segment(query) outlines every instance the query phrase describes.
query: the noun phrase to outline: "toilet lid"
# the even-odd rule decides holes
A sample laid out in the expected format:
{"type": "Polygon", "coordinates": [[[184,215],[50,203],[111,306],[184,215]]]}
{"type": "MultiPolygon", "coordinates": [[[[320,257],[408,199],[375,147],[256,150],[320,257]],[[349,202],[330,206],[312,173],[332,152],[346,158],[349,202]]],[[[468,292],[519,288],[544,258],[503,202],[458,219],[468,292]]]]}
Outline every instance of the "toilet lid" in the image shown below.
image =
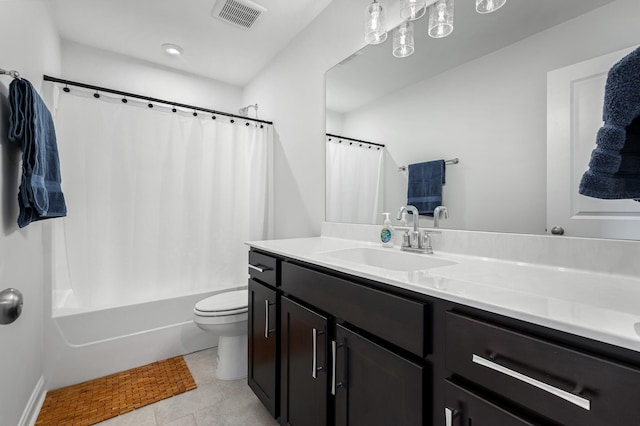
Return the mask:
{"type": "Polygon", "coordinates": [[[244,290],[230,291],[221,293],[211,296],[196,303],[195,310],[203,313],[223,315],[231,315],[248,311],[248,290],[244,290]]]}

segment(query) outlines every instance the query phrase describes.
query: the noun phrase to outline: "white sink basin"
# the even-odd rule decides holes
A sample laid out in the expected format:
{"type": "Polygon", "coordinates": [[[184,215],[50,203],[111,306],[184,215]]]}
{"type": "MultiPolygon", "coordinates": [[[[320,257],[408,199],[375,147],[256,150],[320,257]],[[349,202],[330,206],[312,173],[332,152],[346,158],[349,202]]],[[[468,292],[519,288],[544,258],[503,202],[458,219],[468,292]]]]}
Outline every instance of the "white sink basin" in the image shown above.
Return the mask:
{"type": "Polygon", "coordinates": [[[369,266],[399,271],[413,271],[422,270],[445,266],[455,265],[457,262],[436,257],[432,255],[403,252],[391,249],[386,249],[366,248],[363,247],[338,250],[322,253],[328,257],[369,266]]]}

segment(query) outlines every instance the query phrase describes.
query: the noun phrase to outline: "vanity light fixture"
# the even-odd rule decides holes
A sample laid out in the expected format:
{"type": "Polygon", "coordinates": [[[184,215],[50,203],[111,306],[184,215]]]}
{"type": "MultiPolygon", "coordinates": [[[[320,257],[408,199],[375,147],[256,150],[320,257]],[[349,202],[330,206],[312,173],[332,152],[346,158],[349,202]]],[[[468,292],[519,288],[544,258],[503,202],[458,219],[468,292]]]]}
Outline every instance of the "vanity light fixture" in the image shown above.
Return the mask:
{"type": "Polygon", "coordinates": [[[454,0],[438,0],[429,8],[429,20],[428,33],[431,38],[442,38],[448,36],[453,30],[454,6],[454,0]]]}
{"type": "Polygon", "coordinates": [[[169,43],[165,43],[161,46],[165,53],[171,56],[176,56],[174,57],[180,56],[183,52],[183,48],[180,46],[175,44],[169,43]]]}
{"type": "Polygon", "coordinates": [[[379,44],[385,41],[387,37],[387,34],[385,20],[385,11],[381,4],[376,0],[375,0],[367,7],[366,14],[366,18],[365,41],[369,44],[379,44]]]}
{"type": "MultiPolygon", "coordinates": [[[[393,55],[400,58],[409,56],[414,52],[413,25],[410,21],[418,20],[428,11],[429,18],[428,27],[428,35],[433,38],[443,38],[452,33],[454,17],[454,0],[400,0],[400,16],[404,21],[394,30],[393,43],[393,55]]],[[[378,0],[374,0],[366,9],[366,17],[365,40],[368,44],[379,44],[385,41],[387,37],[384,8],[378,0]]],[[[501,8],[507,0],[476,0],[476,11],[481,14],[491,13],[501,8]]]]}
{"type": "Polygon", "coordinates": [[[506,0],[476,0],[476,11],[481,14],[491,13],[501,8],[506,2],[506,0]]]}
{"type": "Polygon", "coordinates": [[[425,14],[426,10],[426,0],[400,0],[400,15],[402,19],[411,21],[416,20],[420,18],[425,14]]]}
{"type": "Polygon", "coordinates": [[[399,58],[408,57],[414,53],[414,47],[413,24],[411,21],[405,21],[394,30],[393,37],[393,55],[399,58]]]}

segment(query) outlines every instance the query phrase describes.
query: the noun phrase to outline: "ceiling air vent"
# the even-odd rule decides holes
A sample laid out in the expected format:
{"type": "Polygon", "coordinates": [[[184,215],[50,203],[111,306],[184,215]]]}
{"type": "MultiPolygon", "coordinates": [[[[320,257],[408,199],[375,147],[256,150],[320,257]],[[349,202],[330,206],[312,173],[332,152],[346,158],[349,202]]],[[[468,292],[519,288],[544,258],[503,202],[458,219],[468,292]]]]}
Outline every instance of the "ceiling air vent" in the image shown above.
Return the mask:
{"type": "Polygon", "coordinates": [[[214,6],[211,15],[212,17],[220,19],[235,26],[245,29],[250,29],[261,15],[267,10],[267,9],[249,0],[218,0],[214,6]]]}

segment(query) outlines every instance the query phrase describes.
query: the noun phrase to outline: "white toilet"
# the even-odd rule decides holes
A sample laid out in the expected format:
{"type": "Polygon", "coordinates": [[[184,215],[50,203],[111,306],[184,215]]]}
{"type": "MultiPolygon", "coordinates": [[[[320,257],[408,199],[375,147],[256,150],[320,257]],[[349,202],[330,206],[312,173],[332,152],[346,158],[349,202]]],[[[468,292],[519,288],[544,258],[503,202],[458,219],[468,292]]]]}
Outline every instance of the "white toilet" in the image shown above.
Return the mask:
{"type": "Polygon", "coordinates": [[[247,376],[247,334],[248,302],[248,289],[220,293],[199,301],[195,306],[193,312],[193,321],[201,329],[211,334],[219,336],[218,349],[218,363],[215,378],[222,380],[234,380],[243,378],[247,376]]]}

